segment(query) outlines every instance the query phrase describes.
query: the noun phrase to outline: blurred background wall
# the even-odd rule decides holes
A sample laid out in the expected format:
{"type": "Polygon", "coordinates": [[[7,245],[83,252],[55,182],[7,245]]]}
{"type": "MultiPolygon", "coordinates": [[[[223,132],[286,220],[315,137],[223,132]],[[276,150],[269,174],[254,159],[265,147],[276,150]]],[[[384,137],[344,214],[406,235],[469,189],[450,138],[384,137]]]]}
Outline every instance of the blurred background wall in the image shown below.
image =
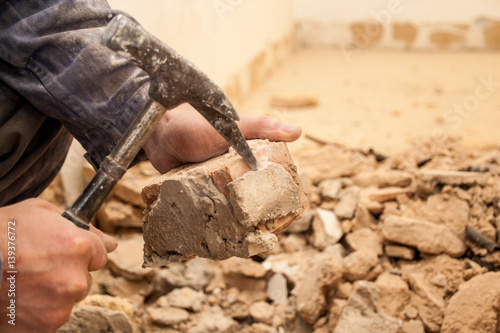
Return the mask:
{"type": "Polygon", "coordinates": [[[500,0],[353,0],[349,1],[333,0],[155,0],[109,0],[110,6],[126,11],[138,19],[144,27],[192,61],[223,87],[236,105],[297,45],[304,47],[332,46],[341,48],[345,52],[352,52],[375,47],[421,50],[500,50],[500,0]]]}
{"type": "Polygon", "coordinates": [[[337,46],[347,48],[364,48],[373,46],[410,49],[452,50],[477,49],[500,49],[500,2],[493,0],[420,0],[354,0],[350,1],[330,0],[296,0],[296,18],[298,25],[298,38],[302,44],[314,46],[320,45],[337,46]]]}
{"type": "Polygon", "coordinates": [[[204,71],[217,83],[222,86],[233,102],[237,103],[256,85],[260,82],[279,61],[289,53],[295,39],[294,4],[292,0],[182,0],[109,0],[111,7],[121,9],[131,14],[149,31],[189,59],[204,71]]]}

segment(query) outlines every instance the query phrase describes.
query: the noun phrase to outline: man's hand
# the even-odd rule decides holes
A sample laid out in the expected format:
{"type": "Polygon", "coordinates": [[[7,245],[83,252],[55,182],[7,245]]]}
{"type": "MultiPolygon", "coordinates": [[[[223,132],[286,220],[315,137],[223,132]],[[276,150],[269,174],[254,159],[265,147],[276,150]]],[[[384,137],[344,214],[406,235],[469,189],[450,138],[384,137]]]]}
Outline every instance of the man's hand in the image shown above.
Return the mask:
{"type": "Polygon", "coordinates": [[[17,204],[0,208],[0,244],[3,257],[3,279],[0,291],[0,332],[55,332],[69,317],[74,304],[87,296],[91,286],[91,277],[89,273],[104,267],[107,261],[107,254],[117,247],[117,241],[91,226],[91,232],[80,229],[61,216],[62,210],[40,199],[31,199],[17,204]],[[7,233],[9,221],[15,221],[15,271],[15,319],[15,326],[9,325],[6,311],[11,298],[8,294],[11,287],[10,282],[5,279],[11,275],[5,274],[9,269],[7,261],[7,233]]]}
{"type": "MultiPolygon", "coordinates": [[[[182,164],[192,162],[200,162],[223,153],[228,149],[228,144],[208,122],[190,104],[183,104],[178,107],[167,112],[143,147],[152,165],[162,174],[182,164]]],[[[271,141],[282,141],[289,142],[297,140],[301,134],[300,126],[288,125],[264,116],[241,116],[241,120],[238,124],[243,135],[248,139],[267,139],[271,141]]]]}

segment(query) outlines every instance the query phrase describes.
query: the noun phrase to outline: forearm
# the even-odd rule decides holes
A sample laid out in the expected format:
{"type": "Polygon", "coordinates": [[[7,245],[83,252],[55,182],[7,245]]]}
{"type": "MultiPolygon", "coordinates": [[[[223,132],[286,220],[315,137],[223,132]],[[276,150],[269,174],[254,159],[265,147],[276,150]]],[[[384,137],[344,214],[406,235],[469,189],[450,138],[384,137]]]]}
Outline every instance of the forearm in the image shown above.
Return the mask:
{"type": "Polygon", "coordinates": [[[0,249],[0,291],[1,289],[3,278],[3,263],[2,252],[0,249]]]}

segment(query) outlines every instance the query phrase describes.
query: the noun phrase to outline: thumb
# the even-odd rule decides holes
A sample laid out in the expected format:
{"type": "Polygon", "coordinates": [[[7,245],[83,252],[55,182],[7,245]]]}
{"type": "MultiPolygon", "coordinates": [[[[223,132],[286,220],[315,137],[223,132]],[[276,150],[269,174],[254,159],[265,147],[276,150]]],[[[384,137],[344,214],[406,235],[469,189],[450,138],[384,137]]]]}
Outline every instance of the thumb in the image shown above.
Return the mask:
{"type": "Polygon", "coordinates": [[[246,139],[267,139],[271,141],[279,141],[292,142],[298,139],[302,135],[302,130],[299,126],[287,124],[266,116],[256,116],[242,115],[238,124],[242,133],[246,139]]]}
{"type": "Polygon", "coordinates": [[[101,241],[105,247],[107,252],[108,253],[112,252],[117,248],[118,244],[117,240],[114,238],[110,236],[105,234],[100,230],[96,228],[92,225],[90,225],[90,227],[89,231],[95,234],[101,241]]]}

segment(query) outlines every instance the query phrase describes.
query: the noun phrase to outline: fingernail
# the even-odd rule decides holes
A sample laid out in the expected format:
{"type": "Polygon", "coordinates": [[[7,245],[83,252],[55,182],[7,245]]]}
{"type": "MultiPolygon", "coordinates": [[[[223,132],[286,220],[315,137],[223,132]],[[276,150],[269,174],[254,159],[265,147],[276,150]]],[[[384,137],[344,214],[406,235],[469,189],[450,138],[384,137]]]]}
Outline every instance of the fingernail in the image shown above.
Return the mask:
{"type": "Polygon", "coordinates": [[[296,125],[285,124],[285,125],[281,127],[281,131],[285,133],[290,134],[294,133],[298,131],[300,127],[296,125]]]}

